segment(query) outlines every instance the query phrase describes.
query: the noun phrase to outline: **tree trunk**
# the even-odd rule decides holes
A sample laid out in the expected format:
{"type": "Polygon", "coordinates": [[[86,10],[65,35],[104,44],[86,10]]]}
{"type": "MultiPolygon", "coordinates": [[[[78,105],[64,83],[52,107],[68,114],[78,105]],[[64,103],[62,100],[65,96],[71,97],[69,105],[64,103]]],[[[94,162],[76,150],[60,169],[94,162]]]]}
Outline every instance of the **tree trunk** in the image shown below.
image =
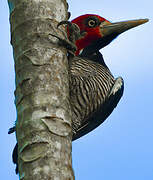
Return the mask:
{"type": "Polygon", "coordinates": [[[15,66],[16,78],[15,102],[17,111],[16,134],[19,147],[18,150],[19,175],[21,180],[70,180],[74,179],[72,167],[71,148],[72,131],[71,128],[71,110],[69,100],[68,64],[67,59],[66,50],[58,45],[58,39],[48,34],[53,34],[62,38],[65,38],[64,29],[57,29],[57,23],[67,19],[67,7],[66,0],[8,0],[10,11],[11,35],[11,42],[13,47],[15,66]]]}

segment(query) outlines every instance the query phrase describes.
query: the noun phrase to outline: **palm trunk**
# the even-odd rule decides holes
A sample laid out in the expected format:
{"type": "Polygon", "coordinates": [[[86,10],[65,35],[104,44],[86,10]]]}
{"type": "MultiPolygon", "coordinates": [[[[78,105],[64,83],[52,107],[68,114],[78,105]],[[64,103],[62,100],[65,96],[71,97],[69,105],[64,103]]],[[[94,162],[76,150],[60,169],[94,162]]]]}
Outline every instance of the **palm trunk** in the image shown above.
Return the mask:
{"type": "Polygon", "coordinates": [[[68,63],[65,49],[58,46],[58,39],[51,36],[48,34],[54,34],[59,37],[64,38],[63,32],[56,28],[58,22],[67,19],[67,7],[66,0],[8,0],[10,11],[11,35],[11,42],[13,47],[15,66],[16,78],[15,102],[17,111],[16,134],[19,147],[18,150],[19,159],[18,157],[20,179],[25,180],[69,180],[75,179],[74,178],[72,167],[71,148],[72,131],[71,128],[71,113],[69,99],[68,63]]]}

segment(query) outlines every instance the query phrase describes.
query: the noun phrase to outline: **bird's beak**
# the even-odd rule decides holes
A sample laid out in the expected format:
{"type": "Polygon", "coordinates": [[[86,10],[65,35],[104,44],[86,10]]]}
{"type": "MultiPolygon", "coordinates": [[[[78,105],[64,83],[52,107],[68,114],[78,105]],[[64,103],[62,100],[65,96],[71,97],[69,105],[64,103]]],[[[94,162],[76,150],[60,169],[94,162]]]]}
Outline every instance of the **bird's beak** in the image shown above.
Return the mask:
{"type": "Polygon", "coordinates": [[[102,37],[104,37],[112,35],[116,35],[116,36],[128,30],[140,25],[145,23],[149,21],[149,19],[140,19],[136,20],[132,20],[120,22],[112,23],[108,22],[104,22],[100,24],[100,30],[102,37]]]}
{"type": "Polygon", "coordinates": [[[101,36],[100,38],[96,40],[90,45],[84,49],[84,52],[90,52],[90,54],[91,54],[101,49],[106,46],[119,35],[124,32],[130,29],[145,23],[149,21],[148,19],[140,19],[138,20],[133,20],[120,22],[112,23],[108,21],[105,21],[100,24],[99,29],[101,36]]]}

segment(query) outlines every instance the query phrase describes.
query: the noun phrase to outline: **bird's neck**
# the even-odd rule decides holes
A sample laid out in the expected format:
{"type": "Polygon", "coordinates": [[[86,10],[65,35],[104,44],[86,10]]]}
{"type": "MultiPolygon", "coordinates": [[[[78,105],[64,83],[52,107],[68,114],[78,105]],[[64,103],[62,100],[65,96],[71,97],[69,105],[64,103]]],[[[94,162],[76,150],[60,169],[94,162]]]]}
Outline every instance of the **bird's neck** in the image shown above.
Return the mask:
{"type": "Polygon", "coordinates": [[[104,61],[103,56],[99,51],[97,51],[91,54],[87,53],[85,49],[82,49],[84,50],[80,53],[79,57],[80,56],[87,59],[88,60],[98,63],[107,68],[108,68],[104,61]]]}

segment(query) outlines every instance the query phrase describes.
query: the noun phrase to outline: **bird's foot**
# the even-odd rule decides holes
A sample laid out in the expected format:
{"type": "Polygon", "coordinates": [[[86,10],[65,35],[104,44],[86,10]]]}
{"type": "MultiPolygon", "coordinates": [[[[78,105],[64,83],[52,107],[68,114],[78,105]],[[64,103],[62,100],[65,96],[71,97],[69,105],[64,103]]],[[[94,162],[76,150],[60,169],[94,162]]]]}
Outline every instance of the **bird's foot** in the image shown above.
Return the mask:
{"type": "Polygon", "coordinates": [[[59,41],[59,45],[65,47],[68,51],[70,54],[75,55],[75,53],[77,49],[76,45],[75,44],[76,40],[78,40],[78,39],[83,37],[85,34],[85,32],[80,32],[80,29],[78,25],[74,23],[72,23],[69,21],[61,21],[57,26],[58,29],[60,27],[58,26],[65,25],[66,25],[67,33],[67,39],[62,39],[62,38],[52,34],[48,34],[50,35],[57,38],[59,41]]]}
{"type": "Polygon", "coordinates": [[[69,53],[73,55],[74,56],[77,49],[76,45],[71,42],[67,39],[63,39],[60,37],[53,34],[48,34],[50,35],[57,38],[59,40],[58,45],[66,48],[68,52],[69,53]]]}
{"type": "Polygon", "coordinates": [[[76,40],[77,40],[85,36],[86,33],[84,32],[86,31],[80,32],[80,29],[78,25],[69,21],[62,21],[56,26],[58,27],[62,25],[66,25],[67,26],[66,29],[67,27],[68,37],[69,41],[75,44],[76,40]]]}

